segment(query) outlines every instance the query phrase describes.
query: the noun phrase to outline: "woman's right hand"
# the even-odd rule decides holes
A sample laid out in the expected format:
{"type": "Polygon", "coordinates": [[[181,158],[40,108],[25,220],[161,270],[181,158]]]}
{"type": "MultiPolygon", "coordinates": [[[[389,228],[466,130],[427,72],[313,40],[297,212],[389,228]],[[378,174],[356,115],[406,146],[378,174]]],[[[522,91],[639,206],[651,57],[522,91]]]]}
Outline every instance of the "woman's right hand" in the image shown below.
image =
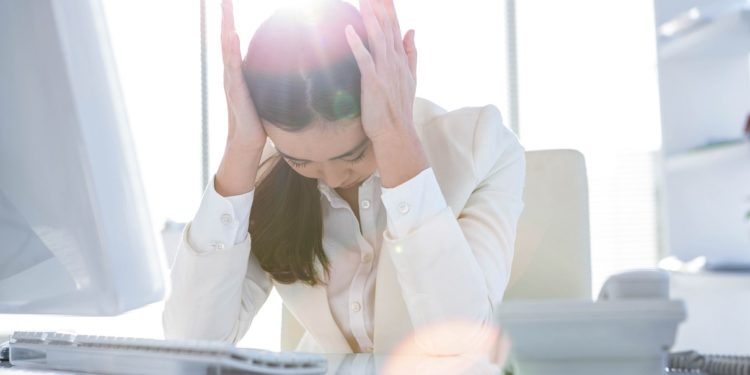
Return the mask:
{"type": "Polygon", "coordinates": [[[228,140],[250,146],[255,146],[261,150],[266,141],[266,135],[253,103],[241,69],[242,62],[239,39],[235,29],[232,0],[222,0],[222,27],[221,34],[224,71],[224,86],[228,109],[229,127],[228,140]]]}
{"type": "Polygon", "coordinates": [[[235,29],[233,13],[233,5],[231,0],[222,0],[222,19],[221,40],[224,70],[224,86],[227,105],[228,119],[228,133],[225,153],[216,175],[215,184],[216,191],[223,196],[228,196],[246,193],[253,189],[262,151],[265,145],[267,136],[255,108],[241,69],[242,62],[239,39],[235,29]]]}

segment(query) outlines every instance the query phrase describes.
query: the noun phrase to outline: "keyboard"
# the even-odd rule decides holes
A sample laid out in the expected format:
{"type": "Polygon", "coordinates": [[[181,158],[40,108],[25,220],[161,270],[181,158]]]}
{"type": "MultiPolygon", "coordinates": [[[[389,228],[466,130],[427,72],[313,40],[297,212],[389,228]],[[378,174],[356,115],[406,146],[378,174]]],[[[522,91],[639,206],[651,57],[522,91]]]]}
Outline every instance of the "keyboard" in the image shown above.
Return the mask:
{"type": "Polygon", "coordinates": [[[311,375],[325,374],[327,370],[327,361],[322,355],[294,352],[274,352],[257,349],[239,348],[227,343],[211,341],[185,340],[163,340],[135,338],[80,335],[52,332],[15,332],[11,337],[9,343],[9,357],[11,365],[17,368],[68,371],[80,373],[115,374],[208,374],[311,375]]]}

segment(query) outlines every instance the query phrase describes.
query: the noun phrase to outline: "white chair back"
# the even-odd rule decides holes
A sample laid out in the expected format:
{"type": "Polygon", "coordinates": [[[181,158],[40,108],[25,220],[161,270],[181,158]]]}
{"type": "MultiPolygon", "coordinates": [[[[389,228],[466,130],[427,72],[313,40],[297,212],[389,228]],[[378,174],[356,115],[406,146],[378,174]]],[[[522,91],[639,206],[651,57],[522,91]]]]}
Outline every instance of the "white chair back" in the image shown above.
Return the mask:
{"type": "Polygon", "coordinates": [[[526,152],[526,183],[524,193],[525,207],[518,224],[514,258],[509,285],[503,300],[538,299],[591,299],[591,269],[587,174],[583,154],[574,150],[540,150],[526,152]]]}

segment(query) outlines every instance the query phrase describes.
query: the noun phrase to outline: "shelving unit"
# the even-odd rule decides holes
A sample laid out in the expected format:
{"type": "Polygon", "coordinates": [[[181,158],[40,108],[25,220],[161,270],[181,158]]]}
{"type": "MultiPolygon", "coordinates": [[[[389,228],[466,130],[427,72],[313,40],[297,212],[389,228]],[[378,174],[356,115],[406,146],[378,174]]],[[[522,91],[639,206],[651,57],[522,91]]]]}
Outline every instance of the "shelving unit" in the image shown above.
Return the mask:
{"type": "Polygon", "coordinates": [[[750,225],[744,222],[750,196],[750,143],[743,135],[744,124],[750,112],[750,0],[655,0],[655,36],[657,40],[662,133],[661,178],[662,218],[667,253],[687,261],[700,255],[715,260],[737,259],[750,262],[750,225]]]}
{"type": "MultiPolygon", "coordinates": [[[[667,159],[664,166],[667,171],[676,172],[683,170],[689,170],[693,168],[709,168],[713,166],[720,166],[724,164],[744,160],[750,159],[750,141],[738,141],[738,142],[725,145],[692,151],[677,155],[672,156],[667,159]]],[[[747,166],[750,170],[750,165],[747,166]]]]}
{"type": "Polygon", "coordinates": [[[659,57],[663,60],[673,59],[698,58],[709,56],[733,56],[747,52],[747,47],[750,43],[750,3],[744,1],[716,2],[701,6],[695,6],[660,23],[657,27],[657,33],[659,40],[659,57]]]}

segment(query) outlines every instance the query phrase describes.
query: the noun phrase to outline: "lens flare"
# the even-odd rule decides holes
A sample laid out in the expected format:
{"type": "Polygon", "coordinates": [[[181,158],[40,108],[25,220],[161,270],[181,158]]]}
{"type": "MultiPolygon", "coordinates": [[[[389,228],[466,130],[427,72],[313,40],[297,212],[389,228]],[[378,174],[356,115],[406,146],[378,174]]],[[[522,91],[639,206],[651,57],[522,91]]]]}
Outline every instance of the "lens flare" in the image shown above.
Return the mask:
{"type": "Polygon", "coordinates": [[[401,343],[388,358],[381,373],[386,374],[496,374],[507,360],[510,346],[509,340],[501,334],[501,330],[497,327],[486,326],[481,323],[456,320],[440,323],[416,329],[413,335],[404,339],[401,343]]]}
{"type": "Polygon", "coordinates": [[[333,102],[333,108],[336,118],[350,118],[355,116],[359,113],[358,102],[350,92],[343,90],[338,90],[335,95],[333,102]]]}

